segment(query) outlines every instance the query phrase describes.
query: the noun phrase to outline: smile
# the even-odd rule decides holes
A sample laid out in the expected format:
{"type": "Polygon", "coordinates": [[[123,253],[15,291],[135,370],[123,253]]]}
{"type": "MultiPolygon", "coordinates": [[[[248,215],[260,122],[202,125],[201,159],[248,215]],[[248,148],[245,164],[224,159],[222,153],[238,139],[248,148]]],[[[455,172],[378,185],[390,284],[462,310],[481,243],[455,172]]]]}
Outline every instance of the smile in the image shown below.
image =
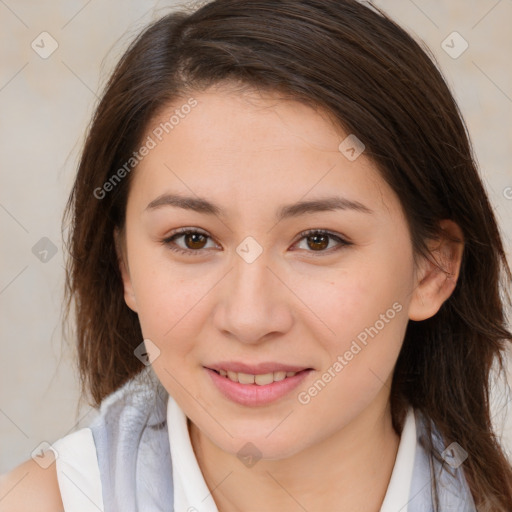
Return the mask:
{"type": "Polygon", "coordinates": [[[238,382],[241,384],[255,384],[261,386],[284,380],[286,378],[293,377],[298,372],[293,372],[279,371],[256,375],[252,374],[222,370],[218,370],[218,373],[222,376],[227,378],[234,382],[238,382]]]}
{"type": "Polygon", "coordinates": [[[215,369],[203,367],[208,374],[215,387],[221,394],[224,397],[231,401],[241,405],[253,407],[266,405],[290,395],[293,390],[300,385],[303,381],[314,370],[310,368],[292,370],[281,369],[274,371],[267,371],[264,373],[249,373],[219,368],[215,369]]]}

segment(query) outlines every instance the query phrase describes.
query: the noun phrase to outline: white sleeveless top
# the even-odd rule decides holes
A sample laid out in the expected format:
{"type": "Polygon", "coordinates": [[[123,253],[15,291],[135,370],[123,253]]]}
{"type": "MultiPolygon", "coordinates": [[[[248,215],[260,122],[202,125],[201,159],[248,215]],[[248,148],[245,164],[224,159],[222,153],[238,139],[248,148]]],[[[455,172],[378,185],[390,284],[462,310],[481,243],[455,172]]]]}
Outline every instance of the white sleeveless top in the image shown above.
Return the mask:
{"type": "MultiPolygon", "coordinates": [[[[58,481],[65,512],[104,512],[102,494],[102,487],[94,440],[91,429],[86,427],[57,440],[50,448],[55,454],[58,481]]],[[[174,491],[174,512],[219,512],[204,479],[193,450],[187,426],[187,418],[174,399],[169,395],[167,406],[167,418],[171,458],[173,467],[172,476],[174,491]]],[[[412,408],[409,408],[400,440],[397,455],[388,488],[380,512],[408,512],[408,507],[417,441],[415,416],[412,408]]]]}

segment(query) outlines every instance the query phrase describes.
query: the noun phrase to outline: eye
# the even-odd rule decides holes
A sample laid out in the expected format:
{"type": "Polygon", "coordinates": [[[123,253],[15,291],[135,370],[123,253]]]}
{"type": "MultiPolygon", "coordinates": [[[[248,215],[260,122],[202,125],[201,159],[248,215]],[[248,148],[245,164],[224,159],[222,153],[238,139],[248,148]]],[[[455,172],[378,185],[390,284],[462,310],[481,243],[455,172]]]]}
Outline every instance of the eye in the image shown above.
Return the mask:
{"type": "MultiPolygon", "coordinates": [[[[196,229],[186,228],[181,228],[160,242],[173,251],[188,255],[196,255],[201,254],[202,250],[206,248],[207,240],[212,238],[204,232],[196,229]],[[184,247],[175,242],[179,239],[183,239],[184,247]]],[[[353,244],[339,236],[326,230],[318,229],[304,231],[299,234],[299,242],[305,239],[307,246],[312,250],[306,252],[313,252],[330,253],[353,244]],[[333,248],[329,247],[330,243],[330,239],[336,241],[338,246],[333,248]]]]}
{"type": "Polygon", "coordinates": [[[330,253],[338,250],[346,246],[352,245],[352,243],[335,234],[323,229],[314,229],[301,232],[299,235],[301,242],[304,238],[306,242],[306,246],[312,250],[306,252],[313,252],[330,253]],[[330,240],[328,239],[335,240],[338,244],[338,246],[333,248],[329,248],[330,240]],[[330,250],[324,250],[328,248],[330,250]]]}
{"type": "Polygon", "coordinates": [[[205,248],[206,242],[209,236],[205,233],[196,229],[185,228],[181,228],[174,234],[162,240],[162,243],[167,246],[173,251],[189,255],[201,254],[201,250],[205,248]],[[175,240],[181,239],[182,237],[186,247],[182,247],[176,244],[175,240]]]}

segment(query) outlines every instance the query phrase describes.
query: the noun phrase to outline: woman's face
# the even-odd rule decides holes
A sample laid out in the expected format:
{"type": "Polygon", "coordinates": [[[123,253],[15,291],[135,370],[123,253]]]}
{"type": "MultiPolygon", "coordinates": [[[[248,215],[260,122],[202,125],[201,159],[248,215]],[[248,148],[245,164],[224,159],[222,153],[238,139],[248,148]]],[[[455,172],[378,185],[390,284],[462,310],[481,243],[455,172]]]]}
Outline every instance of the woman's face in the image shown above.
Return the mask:
{"type": "Polygon", "coordinates": [[[417,281],[409,232],[398,199],[357,145],[324,117],[303,104],[279,99],[212,89],[173,105],[149,126],[144,141],[150,148],[134,172],[128,200],[122,265],[126,302],[138,315],[156,375],[201,433],[221,449],[234,454],[249,441],[268,459],[284,458],[326,440],[364,414],[379,418],[387,413],[391,378],[411,311],[411,301],[417,281]],[[199,232],[184,235],[176,230],[199,232]],[[285,378],[287,371],[299,372],[285,378]]]}

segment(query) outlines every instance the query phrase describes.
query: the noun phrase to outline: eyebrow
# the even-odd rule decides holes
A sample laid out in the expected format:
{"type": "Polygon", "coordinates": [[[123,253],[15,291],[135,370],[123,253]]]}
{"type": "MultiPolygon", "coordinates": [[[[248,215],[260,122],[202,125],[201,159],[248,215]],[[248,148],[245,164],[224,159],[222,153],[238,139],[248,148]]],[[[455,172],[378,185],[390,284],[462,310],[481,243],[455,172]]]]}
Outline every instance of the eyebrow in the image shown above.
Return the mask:
{"type": "MultiPolygon", "coordinates": [[[[333,196],[309,201],[301,201],[294,204],[284,205],[277,210],[276,219],[278,221],[311,213],[341,210],[353,210],[364,213],[371,214],[375,212],[360,202],[337,196],[333,196]]],[[[163,194],[149,203],[145,209],[150,211],[165,206],[169,206],[197,212],[203,214],[221,216],[223,215],[223,211],[220,207],[209,201],[203,198],[186,196],[171,194],[163,194]]]]}

